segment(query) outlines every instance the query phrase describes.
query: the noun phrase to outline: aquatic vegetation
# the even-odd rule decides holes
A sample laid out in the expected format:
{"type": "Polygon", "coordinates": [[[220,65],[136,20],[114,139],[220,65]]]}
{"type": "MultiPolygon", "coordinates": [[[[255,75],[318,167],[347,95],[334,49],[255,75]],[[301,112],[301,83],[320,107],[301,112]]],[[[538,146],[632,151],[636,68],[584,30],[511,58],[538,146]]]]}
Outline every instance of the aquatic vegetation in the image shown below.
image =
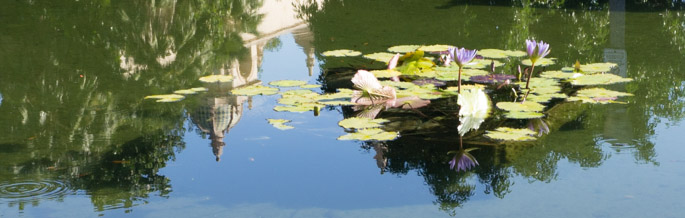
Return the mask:
{"type": "Polygon", "coordinates": [[[185,98],[185,96],[177,94],[168,94],[164,95],[153,95],[145,96],[144,99],[157,99],[156,103],[157,102],[176,102],[181,100],[185,98]]]}
{"type": "Polygon", "coordinates": [[[267,119],[268,123],[277,128],[281,130],[286,130],[295,128],[292,126],[285,125],[285,123],[287,123],[291,122],[291,120],[279,119],[267,119]]]}
{"type": "Polygon", "coordinates": [[[482,87],[472,86],[464,89],[464,92],[458,94],[458,98],[457,103],[460,107],[459,113],[460,123],[457,128],[460,135],[465,135],[469,131],[473,129],[477,129],[483,121],[487,118],[490,111],[490,101],[485,93],[482,89],[482,87]]]}
{"type": "Polygon", "coordinates": [[[209,75],[211,76],[207,76],[201,77],[199,79],[200,81],[206,83],[217,83],[230,82],[233,80],[233,76],[229,75],[209,75]]]}
{"type": "Polygon", "coordinates": [[[458,80],[457,78],[458,86],[458,92],[461,92],[461,78],[462,68],[468,63],[475,58],[477,51],[478,50],[468,50],[464,48],[463,48],[452,47],[448,49],[448,57],[449,57],[445,64],[449,66],[449,62],[453,62],[459,67],[458,74],[458,80]]]}
{"type": "Polygon", "coordinates": [[[532,141],[537,139],[532,136],[536,133],[529,129],[525,128],[521,129],[505,127],[500,127],[492,131],[488,131],[484,136],[492,139],[506,141],[532,141]]]}
{"type": "Polygon", "coordinates": [[[276,81],[273,81],[269,83],[269,85],[283,87],[288,87],[301,86],[306,84],[306,81],[292,80],[280,80],[276,81]]]}
{"type": "Polygon", "coordinates": [[[482,49],[477,53],[480,55],[486,58],[499,59],[501,59],[513,57],[522,57],[526,55],[526,52],[522,51],[505,50],[495,49],[482,49]]]}
{"type": "Polygon", "coordinates": [[[568,101],[581,101],[584,103],[598,103],[602,104],[611,103],[622,103],[615,101],[618,97],[625,96],[632,96],[632,94],[604,89],[602,88],[590,88],[588,89],[582,89],[577,92],[576,95],[568,98],[568,101]]]}
{"type": "Polygon", "coordinates": [[[452,169],[458,172],[461,171],[466,171],[480,164],[478,162],[474,156],[469,153],[470,152],[479,148],[470,148],[468,149],[462,149],[455,151],[451,151],[447,153],[450,154],[454,154],[453,158],[449,161],[450,169],[452,169]]]}
{"type": "Polygon", "coordinates": [[[383,86],[374,75],[367,71],[363,70],[359,70],[352,79],[353,84],[357,88],[362,90],[353,92],[352,102],[363,104],[369,102],[373,104],[375,99],[376,101],[383,100],[392,100],[396,98],[395,88],[388,86],[383,86]]]}
{"type": "Polygon", "coordinates": [[[607,85],[617,83],[629,82],[633,80],[629,78],[625,78],[612,74],[594,74],[590,75],[585,75],[573,78],[569,80],[572,85],[586,86],[591,85],[607,85]]]}
{"type": "Polygon", "coordinates": [[[298,87],[306,89],[319,88],[321,87],[321,85],[315,84],[305,84],[301,85],[298,87]]]}
{"type": "Polygon", "coordinates": [[[413,52],[417,50],[417,49],[421,47],[420,45],[400,45],[396,46],[393,46],[389,48],[388,49],[389,52],[400,53],[404,53],[413,52]]]}
{"type": "Polygon", "coordinates": [[[352,50],[344,49],[338,49],[340,50],[335,50],[327,51],[322,53],[323,56],[334,57],[349,57],[358,56],[362,54],[361,52],[352,50]]]}
{"type": "Polygon", "coordinates": [[[348,118],[343,120],[338,123],[341,127],[349,129],[358,129],[373,128],[377,128],[382,127],[382,124],[389,121],[390,120],[384,119],[374,119],[359,117],[351,117],[353,118],[348,118]]]}
{"type": "Polygon", "coordinates": [[[347,140],[374,141],[382,141],[393,140],[399,136],[398,132],[390,132],[377,128],[370,128],[366,129],[361,129],[356,132],[346,134],[337,138],[339,140],[347,140]]]}
{"type": "Polygon", "coordinates": [[[256,84],[232,90],[231,93],[237,95],[244,95],[248,96],[259,95],[273,95],[278,93],[278,89],[276,88],[269,87],[256,84]]]}
{"type": "MultiPolygon", "coordinates": [[[[529,90],[529,86],[528,84],[530,81],[531,77],[534,72],[535,65],[538,60],[545,57],[546,56],[550,53],[549,44],[545,43],[542,41],[538,42],[533,40],[526,40],[526,47],[529,58],[531,69],[531,70],[528,75],[527,82],[525,88],[529,90]]],[[[524,60],[521,64],[526,64],[524,60]]]]}

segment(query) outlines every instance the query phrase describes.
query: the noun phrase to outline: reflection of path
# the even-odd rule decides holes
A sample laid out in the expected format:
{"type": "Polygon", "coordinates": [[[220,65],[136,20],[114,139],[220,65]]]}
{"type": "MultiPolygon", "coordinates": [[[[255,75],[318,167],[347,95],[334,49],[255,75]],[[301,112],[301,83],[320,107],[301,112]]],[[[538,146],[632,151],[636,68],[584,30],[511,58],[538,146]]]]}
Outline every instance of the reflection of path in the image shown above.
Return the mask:
{"type": "Polygon", "coordinates": [[[259,13],[264,14],[264,18],[257,28],[258,34],[242,34],[244,46],[249,51],[248,55],[233,59],[223,68],[218,70],[217,74],[234,76],[232,82],[220,85],[210,85],[208,94],[202,100],[200,105],[190,111],[192,122],[203,132],[209,135],[212,149],[217,161],[219,161],[225,145],[224,139],[229,130],[237,124],[243,114],[243,104],[247,101],[251,109],[251,97],[229,95],[232,89],[259,83],[259,74],[264,53],[264,48],[268,41],[281,35],[292,32],[296,42],[303,50],[307,56],[306,61],[309,72],[309,77],[313,75],[314,58],[313,37],[312,33],[304,22],[296,18],[293,1],[275,0],[265,0],[263,7],[259,9],[259,13]]]}

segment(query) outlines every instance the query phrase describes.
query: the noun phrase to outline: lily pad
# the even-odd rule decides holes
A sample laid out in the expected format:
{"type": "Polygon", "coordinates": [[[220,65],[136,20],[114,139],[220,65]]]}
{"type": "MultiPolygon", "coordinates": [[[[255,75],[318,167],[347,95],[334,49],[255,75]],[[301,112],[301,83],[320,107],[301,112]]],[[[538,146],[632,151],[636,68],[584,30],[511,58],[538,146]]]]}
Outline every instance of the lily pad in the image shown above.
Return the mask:
{"type": "Polygon", "coordinates": [[[501,83],[506,81],[507,80],[511,80],[516,78],[517,77],[513,75],[503,74],[490,74],[486,75],[483,75],[473,76],[469,78],[469,80],[477,83],[493,84],[491,83],[501,83]]]}
{"type": "Polygon", "coordinates": [[[315,84],[303,84],[305,85],[301,85],[298,87],[306,89],[319,88],[321,87],[321,85],[315,84]]]}
{"type": "MultiPolygon", "coordinates": [[[[537,88],[543,88],[548,87],[559,86],[559,82],[557,80],[548,78],[544,78],[534,77],[535,78],[531,78],[530,82],[529,87],[534,89],[537,88]]],[[[523,81],[521,82],[514,83],[521,87],[525,88],[527,82],[523,81]]]]}
{"type": "Polygon", "coordinates": [[[380,81],[381,84],[385,86],[385,85],[390,86],[397,88],[407,89],[410,88],[417,86],[419,86],[411,82],[406,82],[384,81],[380,81]]]}
{"type": "Polygon", "coordinates": [[[423,78],[425,79],[421,79],[413,80],[412,83],[413,83],[420,86],[430,84],[436,86],[444,86],[447,84],[444,82],[436,79],[428,78],[423,78]]]}
{"type": "Polygon", "coordinates": [[[314,96],[318,96],[318,93],[313,92],[312,90],[306,89],[294,89],[292,90],[288,90],[284,92],[282,92],[282,95],[286,96],[287,95],[296,95],[305,96],[303,95],[314,97],[314,96]]]}
{"type": "Polygon", "coordinates": [[[291,120],[279,119],[267,119],[267,120],[270,124],[276,128],[280,129],[281,130],[285,130],[292,129],[295,127],[286,125],[284,124],[292,121],[291,120]]]}
{"type": "Polygon", "coordinates": [[[348,57],[357,56],[361,55],[361,52],[353,50],[343,49],[338,49],[340,50],[336,50],[326,51],[322,53],[323,56],[332,57],[348,57]]]}
{"type": "Polygon", "coordinates": [[[372,119],[360,117],[351,117],[353,118],[349,118],[342,120],[338,123],[341,127],[349,129],[358,129],[373,128],[377,128],[382,126],[382,122],[383,123],[390,121],[386,119],[372,119]]]}
{"type": "Polygon", "coordinates": [[[347,101],[339,100],[331,100],[325,101],[325,100],[323,101],[318,101],[318,103],[326,105],[340,106],[343,105],[356,105],[355,103],[348,100],[347,101]]]}
{"type": "Polygon", "coordinates": [[[192,90],[196,92],[201,92],[208,91],[208,89],[204,87],[197,87],[189,89],[192,90]]]}
{"type": "Polygon", "coordinates": [[[545,71],[540,74],[540,77],[546,78],[557,79],[569,79],[578,77],[583,75],[583,74],[571,72],[557,71],[545,71]]]}
{"type": "Polygon", "coordinates": [[[180,94],[185,95],[194,94],[198,93],[196,91],[189,89],[185,89],[181,90],[178,90],[174,91],[174,94],[180,94]]]}
{"type": "Polygon", "coordinates": [[[371,128],[369,129],[362,129],[357,132],[351,133],[338,137],[338,140],[353,140],[368,141],[372,140],[379,141],[383,141],[392,140],[398,137],[400,135],[396,132],[390,132],[377,128],[371,128]]]}
{"type": "Polygon", "coordinates": [[[599,103],[603,104],[610,103],[623,103],[615,101],[617,97],[626,96],[632,96],[632,94],[599,88],[592,88],[586,89],[579,90],[575,96],[568,98],[568,101],[581,101],[584,103],[599,103]]]}
{"type": "Polygon", "coordinates": [[[494,61],[494,63],[495,67],[499,67],[504,65],[505,64],[501,62],[496,60],[486,59],[475,59],[473,60],[465,65],[464,64],[464,68],[471,69],[480,69],[489,68],[494,61]]]}
{"type": "Polygon", "coordinates": [[[431,45],[427,46],[421,46],[420,49],[426,52],[441,52],[446,51],[452,46],[448,45],[431,45]]]}
{"type": "Polygon", "coordinates": [[[185,96],[177,94],[167,94],[163,95],[152,95],[144,97],[144,99],[157,99],[156,103],[157,102],[176,102],[181,100],[185,98],[185,96]]]}
{"type": "Polygon", "coordinates": [[[544,117],[544,114],[538,112],[524,111],[511,111],[511,112],[504,113],[505,117],[513,119],[531,119],[544,117]]]}
{"type": "Polygon", "coordinates": [[[237,95],[244,95],[248,96],[261,95],[273,95],[278,93],[278,89],[277,88],[262,86],[263,85],[254,84],[256,85],[252,85],[232,90],[232,94],[237,95]]]}
{"type": "Polygon", "coordinates": [[[531,94],[527,97],[526,101],[531,101],[541,103],[549,102],[551,99],[556,98],[565,98],[569,97],[562,93],[545,93],[541,94],[533,93],[535,94],[531,94]]]}
{"type": "Polygon", "coordinates": [[[282,87],[291,87],[305,85],[306,83],[306,81],[294,80],[280,80],[276,81],[273,81],[269,83],[270,85],[282,87]]]}
{"type": "Polygon", "coordinates": [[[527,101],[522,103],[520,102],[499,102],[495,105],[499,108],[503,110],[510,111],[521,111],[536,112],[543,111],[545,107],[545,106],[539,103],[530,101],[527,101]]]}
{"type": "Polygon", "coordinates": [[[608,72],[612,70],[614,68],[618,66],[616,63],[590,63],[592,64],[588,64],[580,65],[580,70],[585,73],[591,73],[608,72]]]}
{"type": "Polygon", "coordinates": [[[497,140],[510,141],[529,141],[536,140],[536,138],[532,136],[536,133],[529,129],[520,129],[504,127],[500,127],[492,131],[488,131],[485,135],[486,137],[497,140]]]}
{"type": "MultiPolygon", "coordinates": [[[[448,81],[454,81],[458,80],[458,67],[437,67],[436,66],[435,71],[437,75],[435,78],[439,80],[448,81]]],[[[483,70],[477,69],[462,69],[462,80],[469,80],[471,76],[485,75],[489,74],[488,72],[483,70]]]]}
{"type": "MultiPolygon", "coordinates": [[[[537,60],[535,65],[536,67],[539,66],[543,67],[545,66],[554,65],[555,63],[555,59],[553,58],[541,58],[537,60]]],[[[526,59],[521,61],[521,64],[524,65],[528,66],[532,66],[532,63],[530,59],[526,59]]]]}
{"type": "Polygon", "coordinates": [[[375,53],[363,55],[363,57],[369,59],[373,60],[387,63],[392,59],[395,54],[391,53],[383,52],[378,52],[376,53],[375,53]]]}
{"type": "Polygon", "coordinates": [[[321,110],[322,107],[325,106],[317,103],[303,103],[293,106],[276,106],[274,107],[274,111],[281,112],[304,112],[308,111],[321,110]]]}
{"type": "Polygon", "coordinates": [[[585,75],[571,79],[570,81],[572,85],[578,85],[582,86],[589,85],[605,85],[632,81],[634,79],[628,78],[624,78],[617,75],[611,74],[594,74],[592,75],[585,75]]]}
{"type": "Polygon", "coordinates": [[[286,105],[292,105],[296,106],[303,103],[309,103],[316,102],[317,100],[310,97],[295,95],[287,95],[282,98],[278,99],[278,103],[286,105]]]}
{"type": "Polygon", "coordinates": [[[375,76],[378,78],[389,78],[393,77],[400,76],[402,73],[398,71],[390,69],[391,70],[373,70],[368,72],[370,72],[375,76]]]}
{"type": "Polygon", "coordinates": [[[233,80],[233,76],[229,75],[211,75],[209,76],[200,77],[199,79],[200,81],[206,83],[213,83],[220,82],[218,83],[225,82],[230,82],[233,80]]]}
{"type": "Polygon", "coordinates": [[[486,58],[501,59],[511,57],[522,57],[527,55],[527,53],[523,51],[506,50],[494,49],[483,49],[478,51],[478,54],[486,58]]]}
{"type": "Polygon", "coordinates": [[[393,46],[389,48],[388,47],[388,51],[398,53],[405,53],[412,52],[416,50],[420,47],[422,47],[419,45],[400,45],[396,46],[393,46]]]}

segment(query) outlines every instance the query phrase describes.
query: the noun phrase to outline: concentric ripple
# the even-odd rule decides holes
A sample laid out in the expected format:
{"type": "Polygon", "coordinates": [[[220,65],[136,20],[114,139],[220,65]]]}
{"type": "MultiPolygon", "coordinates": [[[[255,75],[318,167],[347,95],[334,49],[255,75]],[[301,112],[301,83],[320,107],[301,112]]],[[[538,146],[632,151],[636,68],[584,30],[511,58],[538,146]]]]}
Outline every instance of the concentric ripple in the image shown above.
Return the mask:
{"type": "Polygon", "coordinates": [[[69,192],[69,189],[66,184],[58,181],[46,180],[40,181],[25,181],[10,183],[0,183],[0,199],[13,200],[44,199],[48,199],[57,197],[62,196],[67,192],[69,192]]]}

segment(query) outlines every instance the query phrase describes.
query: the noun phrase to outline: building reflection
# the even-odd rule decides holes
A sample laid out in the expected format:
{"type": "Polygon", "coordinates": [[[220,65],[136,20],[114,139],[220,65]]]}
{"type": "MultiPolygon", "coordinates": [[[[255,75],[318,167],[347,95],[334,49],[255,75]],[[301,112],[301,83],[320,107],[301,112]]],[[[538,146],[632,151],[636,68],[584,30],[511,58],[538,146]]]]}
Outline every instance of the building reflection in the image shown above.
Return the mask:
{"type": "Polygon", "coordinates": [[[225,139],[231,128],[237,125],[243,115],[244,103],[248,102],[248,109],[251,109],[251,97],[234,95],[230,94],[233,89],[260,83],[259,74],[262,63],[265,47],[269,41],[282,35],[292,33],[296,44],[301,47],[306,56],[305,62],[308,69],[308,75],[312,76],[315,63],[313,41],[313,34],[305,22],[297,18],[294,1],[267,0],[259,10],[260,14],[265,15],[257,27],[258,34],[243,33],[241,36],[248,53],[240,57],[233,58],[216,73],[220,75],[230,75],[234,78],[231,83],[213,84],[208,86],[209,91],[201,100],[200,104],[194,108],[188,110],[192,121],[198,129],[209,136],[211,148],[217,162],[220,161],[226,144],[225,139]]]}

